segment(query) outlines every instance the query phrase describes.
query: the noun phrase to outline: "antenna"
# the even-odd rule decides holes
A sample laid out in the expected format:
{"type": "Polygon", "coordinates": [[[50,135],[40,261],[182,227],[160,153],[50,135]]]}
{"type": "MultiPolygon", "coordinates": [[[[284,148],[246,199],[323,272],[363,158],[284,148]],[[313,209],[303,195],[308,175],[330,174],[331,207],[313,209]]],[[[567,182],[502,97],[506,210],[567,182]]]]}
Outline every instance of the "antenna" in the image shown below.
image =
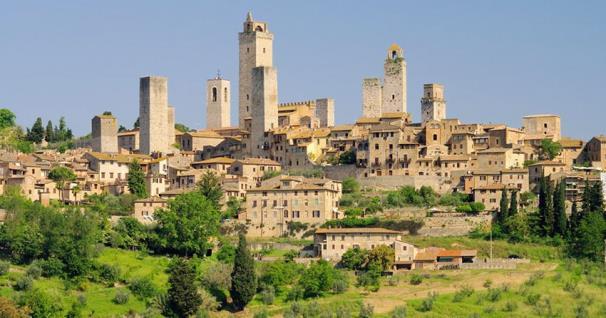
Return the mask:
{"type": "Polygon", "coordinates": [[[216,79],[221,79],[221,73],[219,68],[217,71],[216,79]]]}

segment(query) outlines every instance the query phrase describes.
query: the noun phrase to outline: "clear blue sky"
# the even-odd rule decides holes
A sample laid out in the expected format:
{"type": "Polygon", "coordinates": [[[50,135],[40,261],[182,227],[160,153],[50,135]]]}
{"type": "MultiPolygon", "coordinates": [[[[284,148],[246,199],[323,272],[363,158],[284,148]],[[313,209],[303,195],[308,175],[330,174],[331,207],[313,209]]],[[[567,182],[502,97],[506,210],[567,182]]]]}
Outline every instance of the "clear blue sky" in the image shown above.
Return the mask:
{"type": "Polygon", "coordinates": [[[585,138],[606,132],[606,88],[606,1],[419,1],[415,2],[337,1],[188,1],[113,0],[107,1],[7,1],[0,4],[0,105],[16,112],[20,125],[31,126],[36,116],[57,121],[63,114],[76,134],[89,133],[91,116],[109,110],[118,116],[120,124],[131,127],[138,114],[138,78],[147,75],[160,75],[169,77],[169,102],[176,107],[176,120],[194,128],[203,128],[205,121],[205,81],[220,69],[223,77],[232,80],[232,123],[237,122],[238,33],[249,8],[257,20],[267,21],[274,36],[274,64],[278,69],[280,102],[285,102],[330,96],[336,99],[336,123],[353,122],[361,113],[361,81],[364,77],[381,76],[385,50],[394,41],[404,48],[408,66],[408,107],[415,120],[419,118],[420,98],[423,83],[438,82],[445,85],[449,117],[456,117],[465,122],[502,122],[519,128],[523,114],[554,113],[561,115],[564,135],[585,138]]]}

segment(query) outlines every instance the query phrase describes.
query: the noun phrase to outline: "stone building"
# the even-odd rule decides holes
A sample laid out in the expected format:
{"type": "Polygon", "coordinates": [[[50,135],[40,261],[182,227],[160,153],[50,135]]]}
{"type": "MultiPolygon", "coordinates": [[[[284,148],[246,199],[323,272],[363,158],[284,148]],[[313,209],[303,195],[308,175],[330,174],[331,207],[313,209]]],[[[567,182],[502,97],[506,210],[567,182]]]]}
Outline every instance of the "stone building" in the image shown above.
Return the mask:
{"type": "Polygon", "coordinates": [[[440,121],[446,118],[446,101],[444,98],[444,86],[440,84],[432,83],[430,84],[424,84],[424,91],[423,96],[421,99],[421,103],[422,107],[421,111],[422,117],[422,122],[424,123],[431,120],[436,120],[440,121]]]}
{"type": "Polygon", "coordinates": [[[362,84],[362,109],[363,117],[379,117],[384,113],[407,112],[407,87],[406,62],[403,55],[403,49],[396,44],[392,44],[387,51],[387,56],[384,63],[384,75],[383,84],[380,78],[364,78],[362,84]]]}
{"type": "Polygon", "coordinates": [[[383,99],[381,80],[378,78],[367,78],[363,80],[362,87],[362,117],[380,117],[382,110],[382,97],[383,99]]]}
{"type": "Polygon", "coordinates": [[[104,113],[104,114],[93,117],[92,122],[92,149],[97,152],[116,153],[118,152],[117,121],[115,117],[110,113],[104,113]]]}
{"type": "Polygon", "coordinates": [[[587,160],[592,163],[590,164],[595,167],[606,168],[606,136],[602,135],[594,137],[586,143],[583,153],[584,151],[584,156],[587,160]]]}
{"type": "Polygon", "coordinates": [[[276,237],[281,236],[289,232],[288,224],[292,222],[306,223],[311,226],[317,226],[329,220],[343,218],[343,213],[338,210],[338,204],[341,197],[341,183],[328,179],[309,179],[301,177],[281,176],[266,181],[262,186],[250,189],[246,192],[246,212],[238,217],[245,220],[248,225],[247,235],[254,237],[276,237]]]}
{"type": "Polygon", "coordinates": [[[335,125],[334,112],[334,99],[330,98],[322,98],[316,100],[316,116],[320,122],[320,127],[332,127],[335,125]]]}
{"type": "Polygon", "coordinates": [[[218,75],[216,78],[207,80],[207,110],[206,114],[207,128],[209,129],[230,127],[231,90],[229,81],[221,78],[218,75]]]}
{"type": "Polygon", "coordinates": [[[552,140],[557,141],[561,138],[561,131],[560,116],[556,115],[548,114],[539,114],[537,115],[532,115],[524,116],[522,122],[523,129],[527,136],[526,138],[529,140],[541,140],[547,138],[552,140]]]}
{"type": "Polygon", "coordinates": [[[136,200],[134,201],[133,216],[140,222],[144,224],[150,224],[154,222],[154,214],[156,210],[166,208],[168,205],[168,200],[155,196],[153,196],[148,198],[136,200]]]}
{"type": "Polygon", "coordinates": [[[167,78],[163,77],[151,77],[144,77],[140,79],[140,110],[139,114],[140,126],[140,152],[144,154],[150,154],[156,152],[166,153],[169,149],[168,145],[173,143],[168,140],[169,129],[168,126],[171,119],[174,127],[174,115],[169,117],[168,95],[167,78]]]}
{"type": "Polygon", "coordinates": [[[123,149],[129,152],[135,152],[139,150],[140,131],[137,127],[136,129],[128,130],[117,133],[118,145],[119,149],[123,149]]]}
{"type": "Polygon", "coordinates": [[[253,103],[252,99],[253,91],[253,69],[257,67],[273,67],[273,34],[269,32],[267,23],[254,20],[251,13],[249,12],[243,25],[243,31],[239,33],[239,127],[250,132],[251,126],[252,109],[253,103]]]}

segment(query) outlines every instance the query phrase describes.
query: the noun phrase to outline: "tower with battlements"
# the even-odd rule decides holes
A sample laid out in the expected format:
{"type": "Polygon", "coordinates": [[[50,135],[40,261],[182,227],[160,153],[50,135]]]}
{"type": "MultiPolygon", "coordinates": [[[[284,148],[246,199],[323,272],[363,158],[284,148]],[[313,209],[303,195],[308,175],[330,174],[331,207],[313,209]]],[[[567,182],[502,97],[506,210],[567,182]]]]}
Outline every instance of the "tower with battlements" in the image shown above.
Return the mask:
{"type": "Polygon", "coordinates": [[[444,98],[444,86],[440,84],[434,83],[424,84],[424,89],[423,96],[421,99],[421,108],[422,122],[424,123],[431,120],[435,120],[439,121],[446,118],[446,101],[444,98]]]}
{"type": "Polygon", "coordinates": [[[113,153],[118,153],[117,120],[113,115],[104,113],[104,114],[93,117],[92,122],[92,150],[96,152],[113,153]]]}
{"type": "Polygon", "coordinates": [[[319,119],[320,127],[333,127],[335,122],[334,119],[334,99],[330,98],[322,98],[316,100],[315,116],[319,119]]]}
{"type": "Polygon", "coordinates": [[[144,77],[140,79],[140,106],[139,110],[140,130],[140,152],[144,154],[150,154],[154,152],[167,152],[169,144],[173,144],[169,140],[168,136],[170,132],[168,128],[169,120],[167,78],[163,77],[152,76],[148,77],[144,77]]]}
{"type": "Polygon", "coordinates": [[[267,23],[254,20],[251,13],[249,12],[243,25],[243,31],[239,33],[239,128],[250,131],[251,127],[252,99],[252,92],[254,84],[252,80],[253,69],[257,67],[273,67],[273,34],[269,32],[267,23]]]}
{"type": "Polygon", "coordinates": [[[251,118],[250,139],[250,155],[254,157],[267,157],[269,148],[269,143],[266,137],[266,132],[271,129],[278,127],[278,99],[277,70],[272,67],[261,66],[252,69],[252,87],[251,110],[250,114],[251,118]]]}
{"type": "Polygon", "coordinates": [[[216,78],[207,80],[207,107],[206,116],[207,128],[213,129],[214,128],[219,128],[230,127],[230,111],[231,99],[230,97],[231,93],[230,82],[217,76],[216,78]]]}
{"type": "Polygon", "coordinates": [[[387,51],[387,56],[384,65],[384,80],[382,92],[382,113],[407,112],[407,92],[406,85],[407,81],[406,70],[406,61],[405,61],[402,48],[396,44],[392,44],[387,51]]]}

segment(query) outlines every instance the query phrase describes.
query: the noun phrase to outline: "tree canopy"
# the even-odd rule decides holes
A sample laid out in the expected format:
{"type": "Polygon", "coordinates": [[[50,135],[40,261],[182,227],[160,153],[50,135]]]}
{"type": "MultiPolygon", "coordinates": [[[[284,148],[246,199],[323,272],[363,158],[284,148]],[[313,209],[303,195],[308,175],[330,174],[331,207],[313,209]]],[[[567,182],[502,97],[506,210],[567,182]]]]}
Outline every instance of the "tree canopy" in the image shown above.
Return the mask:
{"type": "Polygon", "coordinates": [[[550,139],[543,139],[541,142],[540,150],[541,150],[540,154],[542,158],[548,160],[552,160],[560,154],[562,150],[562,145],[558,142],[553,141],[550,139]]]}
{"type": "Polygon", "coordinates": [[[139,164],[137,160],[133,160],[129,165],[129,171],[127,179],[129,191],[133,194],[139,198],[143,198],[147,197],[147,193],[145,181],[145,175],[140,164],[139,164]]]}
{"type": "Polygon", "coordinates": [[[253,258],[251,256],[247,246],[246,239],[243,233],[240,233],[239,238],[239,242],[234,261],[234,266],[231,277],[232,279],[232,286],[230,292],[233,300],[233,304],[236,309],[241,310],[252,300],[256,292],[257,284],[253,258]]]}
{"type": "Polygon", "coordinates": [[[15,126],[15,122],[16,118],[15,114],[10,110],[5,108],[1,108],[3,109],[0,109],[0,129],[2,129],[15,126]]]}

